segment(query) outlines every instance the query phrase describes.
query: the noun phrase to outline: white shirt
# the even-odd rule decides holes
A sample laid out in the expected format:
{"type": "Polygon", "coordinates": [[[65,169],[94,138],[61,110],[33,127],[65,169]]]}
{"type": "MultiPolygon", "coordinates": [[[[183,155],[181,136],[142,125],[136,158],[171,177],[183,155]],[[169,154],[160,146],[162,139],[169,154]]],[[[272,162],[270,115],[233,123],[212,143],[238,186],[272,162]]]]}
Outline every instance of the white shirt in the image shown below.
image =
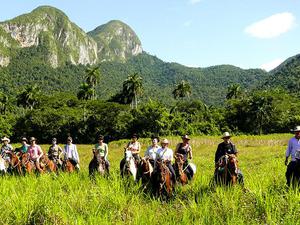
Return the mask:
{"type": "MultiPolygon", "coordinates": [[[[296,158],[295,156],[297,151],[300,151],[300,140],[299,140],[294,137],[289,140],[288,145],[286,152],[286,157],[292,156],[291,157],[292,161],[296,161],[296,158]]],[[[300,154],[299,156],[297,158],[299,158],[300,154]]]]}
{"type": "Polygon", "coordinates": [[[157,152],[160,147],[161,149],[161,147],[157,145],[158,146],[152,147],[154,146],[149,146],[145,153],[145,156],[148,156],[150,159],[155,160],[156,158],[157,152]]]}
{"type": "Polygon", "coordinates": [[[67,158],[72,159],[78,162],[79,162],[79,158],[76,145],[74,144],[69,144],[71,145],[66,144],[64,148],[64,154],[65,154],[67,158]]]}
{"type": "Polygon", "coordinates": [[[162,147],[158,149],[157,152],[157,159],[166,160],[173,161],[173,150],[169,148],[162,148],[162,147]]]}

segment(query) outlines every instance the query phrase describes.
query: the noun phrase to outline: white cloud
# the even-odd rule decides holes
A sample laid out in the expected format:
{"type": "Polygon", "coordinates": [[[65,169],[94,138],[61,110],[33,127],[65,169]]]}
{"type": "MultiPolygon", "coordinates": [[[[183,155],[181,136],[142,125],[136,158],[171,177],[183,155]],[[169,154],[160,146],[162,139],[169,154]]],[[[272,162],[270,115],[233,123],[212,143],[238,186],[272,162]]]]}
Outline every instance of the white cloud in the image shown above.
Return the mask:
{"type": "Polygon", "coordinates": [[[289,31],[291,29],[296,25],[295,20],[296,20],[293,14],[288,12],[283,12],[285,13],[281,13],[275,14],[271,16],[260,21],[254,23],[245,28],[245,32],[249,34],[254,37],[266,39],[269,38],[273,38],[278,36],[289,31]]]}
{"type": "Polygon", "coordinates": [[[189,4],[192,4],[193,5],[198,3],[202,1],[203,0],[189,0],[189,4]]]}
{"type": "Polygon", "coordinates": [[[270,71],[280,65],[284,60],[282,59],[276,59],[270,62],[266,63],[265,63],[260,66],[260,68],[266,70],[266,71],[270,71]]]}
{"type": "Polygon", "coordinates": [[[192,21],[190,20],[188,21],[186,21],[183,25],[186,27],[190,27],[192,23],[192,21]]]}

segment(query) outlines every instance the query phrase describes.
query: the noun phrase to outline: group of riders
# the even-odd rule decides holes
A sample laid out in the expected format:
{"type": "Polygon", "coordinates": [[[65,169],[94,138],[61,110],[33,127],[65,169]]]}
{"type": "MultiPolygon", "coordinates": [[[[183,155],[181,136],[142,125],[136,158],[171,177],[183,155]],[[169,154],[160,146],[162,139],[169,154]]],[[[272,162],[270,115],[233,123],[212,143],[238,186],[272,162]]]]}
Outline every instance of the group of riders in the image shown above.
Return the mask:
{"type": "Polygon", "coordinates": [[[67,160],[73,165],[75,169],[79,170],[79,157],[76,145],[72,143],[72,138],[70,137],[67,138],[67,142],[63,149],[57,144],[57,139],[53,137],[51,146],[49,148],[47,155],[45,155],[41,147],[36,142],[36,138],[32,137],[28,140],[25,136],[21,140],[21,146],[14,149],[10,143],[10,139],[5,136],[2,140],[2,145],[0,151],[1,159],[3,159],[7,168],[4,169],[8,172],[12,172],[15,166],[11,162],[13,156],[17,156],[20,162],[25,156],[28,158],[28,162],[31,162],[35,167],[37,172],[43,172],[42,164],[41,159],[46,157],[50,160],[54,162],[54,163],[57,168],[63,168],[63,163],[67,160]]]}
{"type": "MultiPolygon", "coordinates": [[[[172,163],[179,158],[183,161],[183,171],[190,181],[196,172],[196,168],[194,164],[189,161],[193,159],[192,148],[190,142],[191,138],[187,135],[182,136],[182,142],[176,145],[175,153],[169,146],[169,142],[166,138],[160,141],[159,137],[153,136],[151,139],[151,144],[145,152],[143,159],[140,155],[142,149],[137,134],[133,134],[130,141],[125,148],[125,152],[130,152],[134,160],[134,164],[137,170],[137,177],[139,176],[138,172],[143,161],[148,160],[154,172],[157,166],[157,162],[163,162],[169,171],[171,180],[176,184],[179,174],[178,168],[172,163]]],[[[215,181],[227,172],[224,171],[229,164],[228,162],[232,161],[233,168],[232,172],[228,169],[229,178],[235,173],[237,182],[243,183],[243,175],[241,171],[237,166],[237,162],[236,158],[238,152],[236,147],[231,140],[231,136],[229,132],[225,132],[222,137],[223,141],[218,146],[215,155],[215,171],[214,175],[215,181]]],[[[36,167],[37,171],[42,171],[40,160],[44,153],[39,145],[36,144],[36,139],[32,137],[28,140],[24,136],[21,140],[21,146],[14,149],[10,143],[10,139],[5,136],[2,140],[2,145],[0,150],[1,158],[5,161],[8,166],[7,171],[11,169],[9,165],[13,154],[17,155],[21,157],[25,154],[29,155],[29,159],[36,167]]],[[[76,170],[79,171],[79,156],[76,145],[72,143],[73,141],[71,137],[67,137],[67,142],[62,149],[57,143],[57,139],[53,137],[51,145],[46,156],[56,164],[57,168],[62,168],[64,161],[69,160],[76,170]]],[[[293,130],[295,136],[289,140],[286,152],[286,158],[285,163],[287,166],[286,176],[287,184],[289,187],[294,178],[300,179],[300,126],[296,126],[293,130]],[[291,157],[291,161],[287,162],[289,157],[291,157]]],[[[99,157],[103,159],[106,172],[109,175],[110,163],[108,159],[108,146],[104,141],[104,136],[100,135],[98,139],[98,143],[94,145],[93,152],[94,158],[99,157]]],[[[120,161],[120,170],[122,176],[126,165],[126,156],[120,161]]]]}

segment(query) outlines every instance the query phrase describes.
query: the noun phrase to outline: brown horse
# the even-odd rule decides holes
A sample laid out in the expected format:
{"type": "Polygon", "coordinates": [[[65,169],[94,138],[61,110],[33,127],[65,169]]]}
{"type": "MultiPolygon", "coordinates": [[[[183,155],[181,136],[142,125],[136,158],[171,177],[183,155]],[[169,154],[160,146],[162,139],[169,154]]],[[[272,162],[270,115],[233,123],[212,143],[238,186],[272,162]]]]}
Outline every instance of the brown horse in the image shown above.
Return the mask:
{"type": "Polygon", "coordinates": [[[30,154],[28,153],[24,153],[23,155],[22,153],[22,158],[21,163],[23,167],[24,168],[26,173],[31,174],[37,170],[35,165],[33,161],[30,158],[30,154]]]}
{"type": "Polygon", "coordinates": [[[217,184],[229,185],[233,185],[237,184],[238,172],[238,161],[236,155],[232,154],[227,154],[220,158],[219,163],[219,167],[217,168],[216,181],[217,184]]]}
{"type": "Polygon", "coordinates": [[[174,169],[175,170],[177,179],[179,180],[182,185],[184,185],[188,183],[188,178],[186,172],[185,174],[185,169],[187,168],[183,168],[185,162],[184,157],[182,154],[177,153],[175,156],[175,160],[174,169]]]}
{"type": "Polygon", "coordinates": [[[22,173],[22,165],[20,160],[18,156],[14,153],[12,153],[10,152],[5,154],[9,155],[10,159],[9,165],[10,171],[13,174],[21,175],[22,173]]]}
{"type": "Polygon", "coordinates": [[[165,162],[163,162],[159,160],[157,160],[155,169],[152,175],[152,181],[154,192],[155,195],[163,199],[168,199],[172,197],[173,193],[173,189],[174,185],[171,178],[171,174],[165,162]]]}
{"type": "Polygon", "coordinates": [[[40,163],[41,167],[42,168],[44,172],[57,172],[57,167],[56,163],[52,160],[49,159],[47,155],[44,154],[40,159],[40,163]]]}
{"type": "Polygon", "coordinates": [[[66,159],[65,161],[64,159],[62,166],[62,170],[65,172],[73,173],[75,171],[75,167],[70,160],[71,159],[66,159]]]}
{"type": "Polygon", "coordinates": [[[104,176],[107,172],[106,168],[105,161],[104,157],[101,157],[100,154],[96,154],[94,151],[94,156],[92,160],[90,161],[89,166],[89,175],[91,178],[95,178],[95,175],[96,173],[102,175],[100,176],[104,176]]]}
{"type": "Polygon", "coordinates": [[[147,157],[145,157],[141,159],[140,169],[140,173],[141,173],[139,178],[143,179],[142,180],[142,183],[145,189],[149,187],[149,184],[151,184],[151,179],[153,172],[153,167],[151,163],[150,164],[150,159],[147,157]]]}

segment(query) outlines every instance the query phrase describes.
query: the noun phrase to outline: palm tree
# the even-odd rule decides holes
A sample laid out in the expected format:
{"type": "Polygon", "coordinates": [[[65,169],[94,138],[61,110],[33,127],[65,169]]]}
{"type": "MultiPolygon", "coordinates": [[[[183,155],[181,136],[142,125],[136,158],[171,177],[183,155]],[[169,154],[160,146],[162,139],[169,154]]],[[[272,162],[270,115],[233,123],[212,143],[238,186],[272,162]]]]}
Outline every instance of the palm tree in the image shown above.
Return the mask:
{"type": "Polygon", "coordinates": [[[138,96],[142,94],[143,90],[142,79],[143,78],[139,76],[138,73],[134,73],[133,75],[129,75],[127,78],[123,83],[123,91],[124,95],[131,99],[131,108],[135,108],[136,110],[138,103],[138,96]]]}
{"type": "Polygon", "coordinates": [[[233,84],[231,85],[227,88],[227,90],[226,99],[230,99],[234,98],[234,99],[238,98],[241,94],[241,86],[238,84],[233,84]]]}
{"type": "Polygon", "coordinates": [[[9,102],[8,100],[8,96],[1,92],[0,93],[0,112],[3,116],[4,115],[6,114],[7,106],[9,102]]]}
{"type": "Polygon", "coordinates": [[[35,85],[29,86],[26,87],[17,97],[17,105],[19,106],[23,106],[24,108],[28,108],[31,110],[33,109],[35,105],[37,105],[39,100],[38,99],[40,94],[40,90],[36,84],[35,85]]]}
{"type": "Polygon", "coordinates": [[[77,94],[77,98],[80,100],[89,100],[93,98],[95,90],[91,88],[89,84],[85,83],[82,83],[79,88],[79,90],[77,94]]]}
{"type": "Polygon", "coordinates": [[[95,87],[96,87],[100,78],[100,72],[99,67],[89,67],[91,68],[87,68],[86,71],[85,79],[87,84],[94,90],[93,93],[92,98],[90,99],[95,100],[97,96],[96,95],[95,87]]]}
{"type": "Polygon", "coordinates": [[[192,92],[191,89],[191,87],[188,81],[182,80],[179,84],[178,83],[172,93],[175,99],[180,98],[188,97],[189,98],[192,92]]]}

